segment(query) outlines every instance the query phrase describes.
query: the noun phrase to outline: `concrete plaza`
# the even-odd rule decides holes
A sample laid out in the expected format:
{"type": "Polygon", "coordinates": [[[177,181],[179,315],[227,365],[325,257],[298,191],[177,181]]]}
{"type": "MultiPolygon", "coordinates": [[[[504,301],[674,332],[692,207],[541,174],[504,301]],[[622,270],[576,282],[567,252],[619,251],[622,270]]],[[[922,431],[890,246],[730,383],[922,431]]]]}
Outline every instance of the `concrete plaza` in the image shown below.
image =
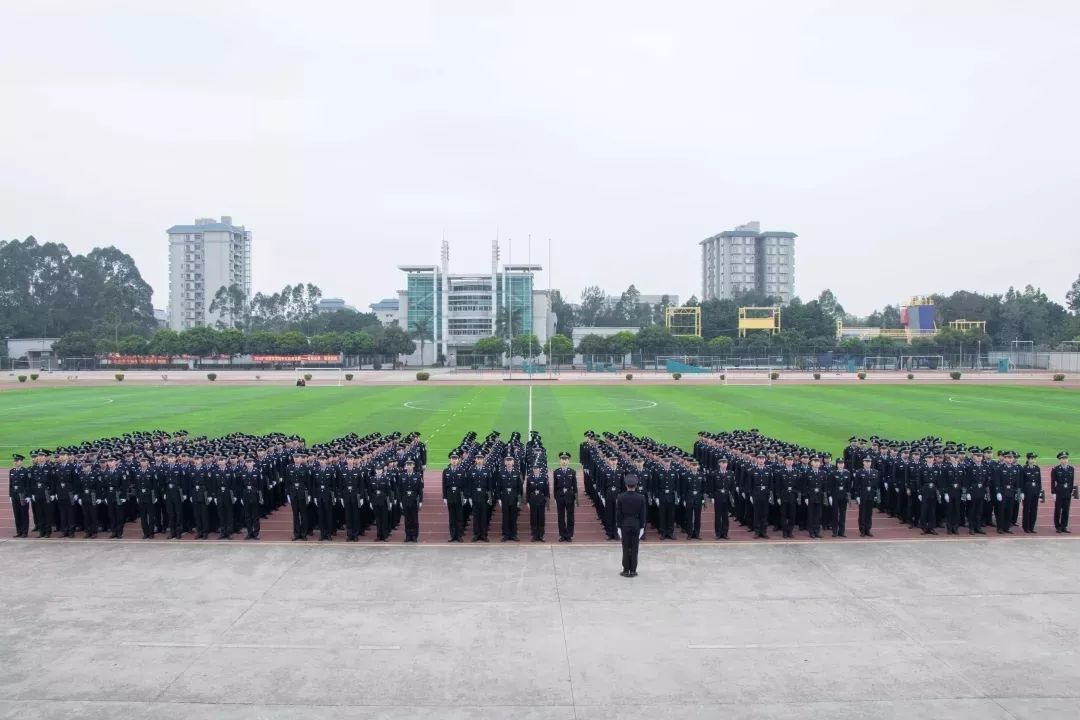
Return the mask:
{"type": "Polygon", "coordinates": [[[319,718],[593,720],[828,717],[832,720],[927,717],[1048,720],[1080,717],[1080,544],[1066,539],[1022,539],[1009,542],[872,542],[644,547],[638,579],[620,578],[618,546],[504,545],[350,546],[309,543],[193,544],[0,541],[0,718],[216,718],[319,718]]]}

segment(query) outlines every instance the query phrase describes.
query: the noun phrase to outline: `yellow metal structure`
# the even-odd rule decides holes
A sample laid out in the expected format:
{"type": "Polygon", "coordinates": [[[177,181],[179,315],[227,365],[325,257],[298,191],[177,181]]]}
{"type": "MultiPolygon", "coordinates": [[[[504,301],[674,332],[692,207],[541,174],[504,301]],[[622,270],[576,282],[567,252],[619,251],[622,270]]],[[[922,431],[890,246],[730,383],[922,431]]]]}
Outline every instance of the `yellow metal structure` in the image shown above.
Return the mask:
{"type": "Polygon", "coordinates": [[[779,333],[781,328],[781,309],[778,305],[774,307],[739,307],[738,328],[740,337],[745,337],[748,330],[762,330],[774,334],[779,333]]]}
{"type": "Polygon", "coordinates": [[[950,328],[956,330],[963,332],[972,331],[978,331],[986,334],[987,321],[971,321],[962,319],[948,322],[950,328]]]}
{"type": "Polygon", "coordinates": [[[668,306],[665,313],[665,322],[668,330],[672,335],[680,337],[701,337],[701,308],[697,306],[680,306],[676,307],[668,306]]]}

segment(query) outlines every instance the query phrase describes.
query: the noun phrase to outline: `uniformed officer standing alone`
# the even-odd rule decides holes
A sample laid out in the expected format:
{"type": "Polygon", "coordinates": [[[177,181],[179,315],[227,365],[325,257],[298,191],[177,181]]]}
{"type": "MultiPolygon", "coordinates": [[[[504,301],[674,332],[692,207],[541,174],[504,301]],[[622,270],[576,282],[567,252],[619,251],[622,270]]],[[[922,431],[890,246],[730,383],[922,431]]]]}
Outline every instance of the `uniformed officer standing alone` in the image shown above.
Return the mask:
{"type": "Polygon", "coordinates": [[[625,479],[627,490],[619,495],[616,501],[616,522],[619,536],[622,542],[622,561],[623,569],[620,574],[624,577],[636,577],[637,573],[639,542],[644,533],[647,510],[647,502],[645,497],[637,492],[638,480],[637,475],[628,475],[625,479]]]}
{"type": "Polygon", "coordinates": [[[1054,497],[1054,521],[1057,533],[1070,533],[1068,526],[1071,501],[1077,494],[1074,469],[1069,463],[1069,454],[1065,450],[1056,455],[1059,460],[1059,465],[1054,468],[1051,474],[1051,492],[1054,497]]]}

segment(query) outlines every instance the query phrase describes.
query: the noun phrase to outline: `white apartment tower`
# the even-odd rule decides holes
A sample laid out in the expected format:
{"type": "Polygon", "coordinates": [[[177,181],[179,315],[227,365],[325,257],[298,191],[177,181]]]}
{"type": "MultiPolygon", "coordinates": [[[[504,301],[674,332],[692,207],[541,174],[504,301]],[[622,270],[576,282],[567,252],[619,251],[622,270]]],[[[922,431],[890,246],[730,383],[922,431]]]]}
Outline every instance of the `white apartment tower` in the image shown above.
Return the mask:
{"type": "Polygon", "coordinates": [[[702,250],[702,300],[733,298],[743,292],[754,291],[778,298],[785,304],[794,297],[794,257],[796,233],[782,231],[760,231],[760,222],[754,221],[710,237],[700,242],[702,250]]]}
{"type": "Polygon", "coordinates": [[[234,225],[230,216],[222,216],[219,222],[211,218],[199,218],[191,225],[176,225],[167,230],[169,241],[169,286],[168,327],[180,331],[200,326],[214,326],[220,318],[220,313],[210,313],[210,307],[219,288],[235,285],[241,288],[248,299],[251,295],[251,253],[252,233],[243,226],[234,225]]]}

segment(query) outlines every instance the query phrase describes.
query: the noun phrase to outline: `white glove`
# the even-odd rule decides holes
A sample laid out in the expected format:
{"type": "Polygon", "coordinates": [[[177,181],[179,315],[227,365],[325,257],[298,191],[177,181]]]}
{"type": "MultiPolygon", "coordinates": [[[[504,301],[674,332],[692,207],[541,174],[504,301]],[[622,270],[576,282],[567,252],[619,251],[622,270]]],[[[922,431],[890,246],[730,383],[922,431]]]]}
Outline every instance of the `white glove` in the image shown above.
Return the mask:
{"type": "Polygon", "coordinates": [[[58,497],[57,495],[53,495],[49,498],[53,501],[55,501],[59,498],[58,497]]]}
{"type": "Polygon", "coordinates": [[[804,499],[804,505],[808,506],[809,502],[808,498],[804,499]]]}
{"type": "Polygon", "coordinates": [[[945,493],[944,496],[944,501],[947,503],[951,502],[950,501],[950,495],[947,493],[945,493]]]}
{"type": "Polygon", "coordinates": [[[620,540],[622,539],[622,531],[620,527],[618,530],[617,528],[617,533],[620,540]]]}
{"type": "Polygon", "coordinates": [[[1002,501],[1002,495],[1001,493],[997,493],[996,496],[997,501],[1002,501]]]}
{"type": "Polygon", "coordinates": [[[972,497],[970,493],[967,493],[964,498],[965,500],[970,502],[972,499],[972,497]]]}
{"type": "Polygon", "coordinates": [[[889,488],[889,484],[885,482],[884,487],[887,491],[889,488]]]}
{"type": "Polygon", "coordinates": [[[861,497],[857,496],[856,496],[855,500],[856,504],[861,505],[861,497]]]}
{"type": "Polygon", "coordinates": [[[448,502],[445,498],[443,501],[444,502],[444,506],[448,506],[448,502]]]}
{"type": "MultiPolygon", "coordinates": [[[[752,495],[749,499],[750,503],[753,504],[754,502],[753,497],[752,495]]],[[[745,498],[745,495],[744,496],[745,498]]]]}
{"type": "Polygon", "coordinates": [[[422,502],[420,503],[418,503],[418,510],[422,509],[422,502]]]}
{"type": "Polygon", "coordinates": [[[316,507],[318,506],[318,500],[313,498],[313,502],[316,507]]]}
{"type": "Polygon", "coordinates": [[[834,497],[830,496],[828,498],[828,505],[831,506],[833,505],[833,498],[834,497]]]}
{"type": "Polygon", "coordinates": [[[917,497],[918,501],[921,502],[922,502],[923,499],[922,494],[919,494],[917,497]]]}
{"type": "Polygon", "coordinates": [[[642,529],[639,529],[639,538],[640,540],[643,536],[645,531],[642,527],[642,529]]]}

